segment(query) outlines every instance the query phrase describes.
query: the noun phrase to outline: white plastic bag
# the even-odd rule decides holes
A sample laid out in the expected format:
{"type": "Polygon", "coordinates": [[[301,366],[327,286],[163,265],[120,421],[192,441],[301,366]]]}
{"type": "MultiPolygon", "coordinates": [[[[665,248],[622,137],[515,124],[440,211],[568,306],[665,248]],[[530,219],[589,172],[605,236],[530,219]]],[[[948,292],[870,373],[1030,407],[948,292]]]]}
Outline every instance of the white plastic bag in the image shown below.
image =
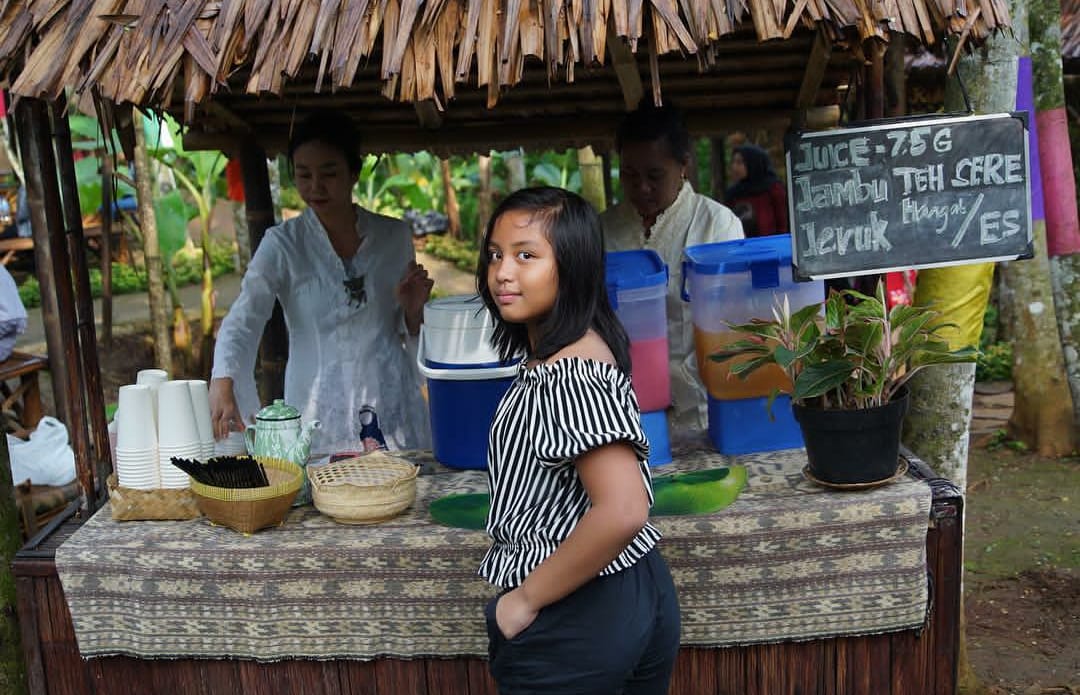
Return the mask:
{"type": "Polygon", "coordinates": [[[76,478],[74,453],[69,444],[68,431],[62,422],[51,416],[45,416],[40,421],[28,440],[23,440],[8,434],[7,439],[11,464],[12,480],[16,485],[29,478],[34,485],[63,486],[76,478]]]}

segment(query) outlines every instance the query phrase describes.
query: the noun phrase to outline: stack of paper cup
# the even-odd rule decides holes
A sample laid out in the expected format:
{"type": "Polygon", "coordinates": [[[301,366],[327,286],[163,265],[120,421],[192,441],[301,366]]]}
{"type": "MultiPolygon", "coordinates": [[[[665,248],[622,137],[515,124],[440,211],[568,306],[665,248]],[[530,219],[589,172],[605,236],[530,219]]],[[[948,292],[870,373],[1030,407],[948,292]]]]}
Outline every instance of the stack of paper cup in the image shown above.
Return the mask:
{"type": "Polygon", "coordinates": [[[168,380],[168,375],[166,371],[161,369],[144,369],[137,372],[136,384],[149,386],[152,394],[151,407],[155,428],[158,423],[158,399],[157,392],[160,384],[168,380]]]}
{"type": "Polygon", "coordinates": [[[215,446],[208,395],[208,387],[205,380],[188,380],[187,383],[189,388],[200,439],[201,449],[200,460],[205,461],[214,456],[215,446]]]}
{"type": "Polygon", "coordinates": [[[171,463],[171,458],[199,459],[202,454],[202,445],[192,401],[191,391],[186,381],[165,381],[158,386],[158,455],[162,488],[183,488],[189,486],[188,475],[171,463]]]}
{"type": "Polygon", "coordinates": [[[122,415],[117,427],[116,467],[119,486],[138,489],[153,489],[159,487],[157,433],[152,413],[151,387],[147,385],[124,385],[119,390],[119,411],[122,415]]]}

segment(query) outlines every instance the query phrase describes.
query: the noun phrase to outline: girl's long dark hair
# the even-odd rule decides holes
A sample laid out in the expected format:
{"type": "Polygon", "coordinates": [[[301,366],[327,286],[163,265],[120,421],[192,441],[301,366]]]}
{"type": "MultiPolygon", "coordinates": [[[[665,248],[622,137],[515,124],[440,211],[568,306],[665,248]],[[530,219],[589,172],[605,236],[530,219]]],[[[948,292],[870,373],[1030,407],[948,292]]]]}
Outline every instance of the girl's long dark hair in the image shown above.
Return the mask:
{"type": "Polygon", "coordinates": [[[478,292],[496,322],[491,344],[505,361],[523,352],[538,360],[545,360],[583,336],[592,327],[608,345],[620,370],[630,374],[629,338],[610,305],[605,278],[605,260],[602,231],[598,215],[589,203],[574,193],[554,187],[538,187],[518,190],[502,201],[488,221],[476,274],[478,292]],[[511,211],[529,212],[544,224],[548,240],[554,252],[558,276],[558,291],[554,307],[538,324],[538,343],[531,352],[526,325],[503,322],[488,284],[489,259],[487,249],[499,216],[511,211]]]}

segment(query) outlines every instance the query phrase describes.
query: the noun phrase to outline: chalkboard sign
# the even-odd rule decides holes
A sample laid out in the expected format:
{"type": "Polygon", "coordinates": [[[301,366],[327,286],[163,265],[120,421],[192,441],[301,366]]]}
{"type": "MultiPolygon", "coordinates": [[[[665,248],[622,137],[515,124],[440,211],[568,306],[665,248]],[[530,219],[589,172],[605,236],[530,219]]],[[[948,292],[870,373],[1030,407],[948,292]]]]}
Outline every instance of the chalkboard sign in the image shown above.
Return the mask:
{"type": "Polygon", "coordinates": [[[1032,256],[1032,242],[1027,113],[905,118],[859,127],[793,134],[785,141],[794,272],[798,279],[820,279],[917,268],[1028,258],[1032,256]]]}

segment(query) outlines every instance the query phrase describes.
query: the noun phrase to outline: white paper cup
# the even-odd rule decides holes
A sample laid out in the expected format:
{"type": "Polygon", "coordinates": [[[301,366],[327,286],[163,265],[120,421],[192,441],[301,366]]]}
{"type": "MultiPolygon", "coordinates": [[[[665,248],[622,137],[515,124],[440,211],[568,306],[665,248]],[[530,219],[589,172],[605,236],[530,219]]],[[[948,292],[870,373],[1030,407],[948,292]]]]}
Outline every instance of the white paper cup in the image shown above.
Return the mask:
{"type": "Polygon", "coordinates": [[[157,433],[152,413],[152,391],[149,385],[126,385],[120,387],[118,395],[119,407],[124,411],[124,415],[117,424],[117,450],[141,450],[152,449],[157,446],[157,433]]]}
{"type": "Polygon", "coordinates": [[[198,446],[201,441],[192,403],[191,393],[186,381],[167,381],[158,386],[158,434],[159,448],[172,449],[194,445],[198,446]]]}
{"type": "Polygon", "coordinates": [[[138,371],[135,384],[146,385],[150,387],[153,395],[151,408],[155,426],[157,426],[158,420],[158,398],[157,393],[159,385],[168,380],[168,375],[166,371],[161,369],[146,369],[138,371]]]}
{"type": "Polygon", "coordinates": [[[203,380],[187,380],[201,443],[212,442],[214,438],[208,394],[207,382],[203,380]]]}

